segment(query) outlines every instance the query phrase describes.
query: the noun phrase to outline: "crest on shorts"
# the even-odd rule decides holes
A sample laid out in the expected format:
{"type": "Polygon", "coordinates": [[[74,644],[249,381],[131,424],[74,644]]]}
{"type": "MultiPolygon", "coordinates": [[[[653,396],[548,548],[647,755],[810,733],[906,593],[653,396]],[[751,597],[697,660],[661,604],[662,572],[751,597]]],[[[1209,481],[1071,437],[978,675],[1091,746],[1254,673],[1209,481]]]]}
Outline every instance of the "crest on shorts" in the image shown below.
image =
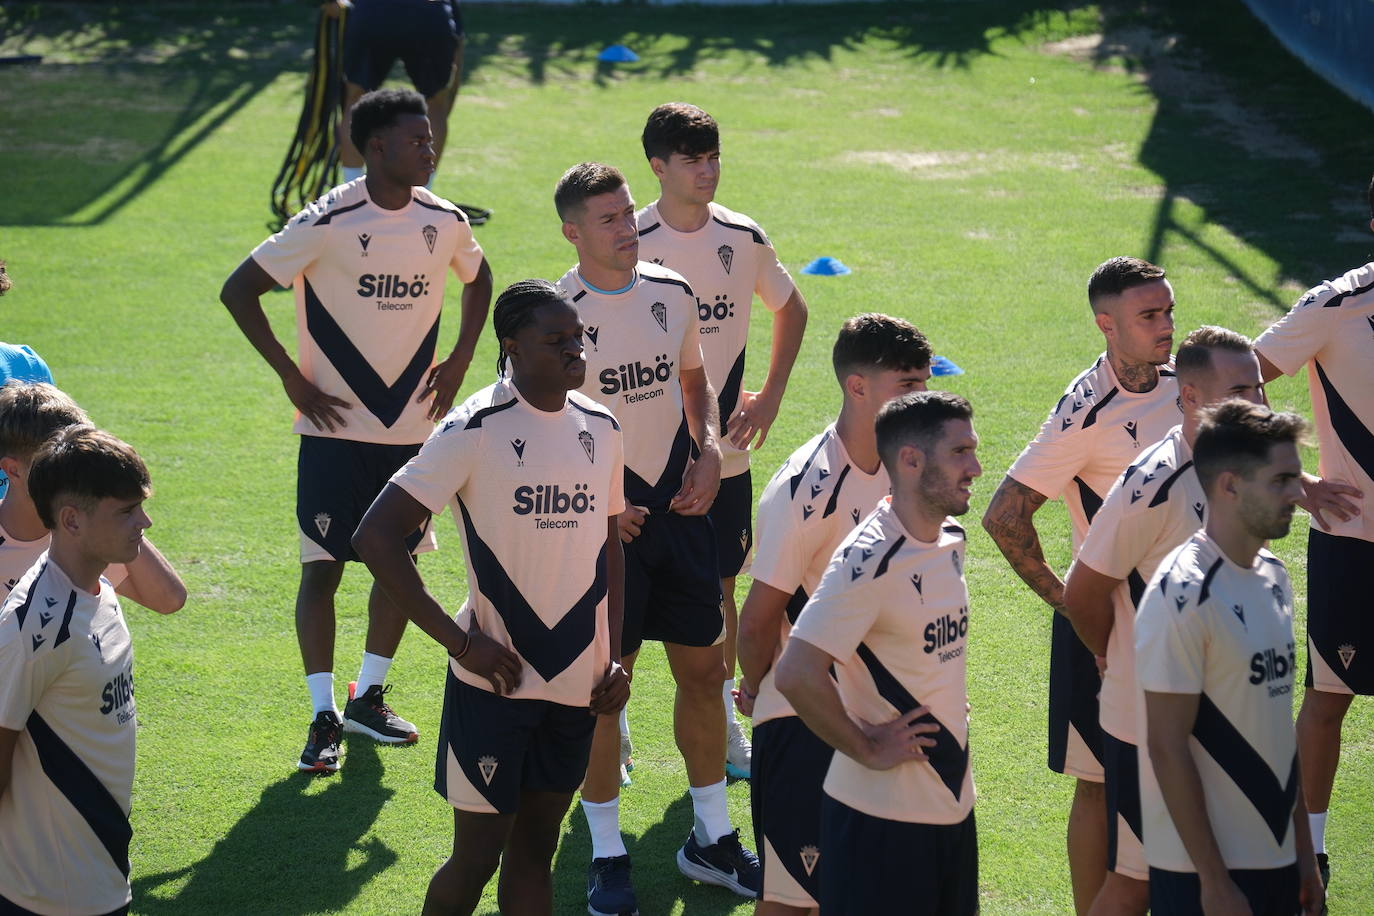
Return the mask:
{"type": "Polygon", "coordinates": [[[487,786],[491,786],[490,785],[498,766],[498,760],[493,756],[488,755],[478,758],[477,765],[479,770],[487,786]]]}
{"type": "Polygon", "coordinates": [[[799,854],[804,868],[808,877],[812,874],[818,862],[820,855],[819,849],[813,845],[802,846],[799,854]]]}
{"type": "Polygon", "coordinates": [[[727,275],[730,273],[733,256],[733,248],[728,245],[721,245],[717,250],[718,256],[727,275]]]}
{"type": "Polygon", "coordinates": [[[653,316],[662,329],[666,332],[666,305],[662,302],[655,302],[651,305],[650,309],[653,316]]]}
{"type": "Polygon", "coordinates": [[[1338,655],[1346,670],[1348,670],[1356,653],[1355,647],[1350,644],[1343,644],[1338,647],[1338,655]]]}
{"type": "Polygon", "coordinates": [[[594,455],[595,447],[594,440],[591,434],[585,430],[578,432],[578,439],[589,460],[594,463],[594,455]]]}
{"type": "Polygon", "coordinates": [[[428,250],[432,254],[434,250],[434,246],[437,239],[438,231],[436,227],[432,225],[427,225],[422,228],[422,235],[426,243],[428,250]]]}
{"type": "Polygon", "coordinates": [[[322,538],[327,536],[332,519],[329,514],[321,512],[314,516],[314,522],[322,538]]]}
{"type": "Polygon", "coordinates": [[[748,546],[749,534],[748,529],[743,529],[740,531],[739,540],[741,551],[746,551],[748,546]]]}

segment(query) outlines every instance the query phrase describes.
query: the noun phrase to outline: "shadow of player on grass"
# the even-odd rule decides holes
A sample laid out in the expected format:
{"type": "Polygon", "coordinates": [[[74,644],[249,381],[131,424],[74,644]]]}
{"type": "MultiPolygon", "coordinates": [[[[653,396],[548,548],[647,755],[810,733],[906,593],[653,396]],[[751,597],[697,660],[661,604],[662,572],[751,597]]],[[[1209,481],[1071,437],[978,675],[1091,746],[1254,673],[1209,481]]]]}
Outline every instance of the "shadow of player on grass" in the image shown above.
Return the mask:
{"type": "Polygon", "coordinates": [[[294,773],[266,787],[257,804],[232,826],[204,859],[189,866],[155,875],[134,875],[132,911],[141,914],[228,913],[270,912],[278,916],[343,910],[370,879],[397,861],[397,853],[375,836],[364,838],[394,790],[381,786],[382,766],[375,743],[355,740],[347,745],[347,764],[336,774],[320,777],[294,773]],[[326,782],[323,791],[307,793],[317,779],[326,782]],[[186,882],[178,892],[164,888],[186,882]]]}

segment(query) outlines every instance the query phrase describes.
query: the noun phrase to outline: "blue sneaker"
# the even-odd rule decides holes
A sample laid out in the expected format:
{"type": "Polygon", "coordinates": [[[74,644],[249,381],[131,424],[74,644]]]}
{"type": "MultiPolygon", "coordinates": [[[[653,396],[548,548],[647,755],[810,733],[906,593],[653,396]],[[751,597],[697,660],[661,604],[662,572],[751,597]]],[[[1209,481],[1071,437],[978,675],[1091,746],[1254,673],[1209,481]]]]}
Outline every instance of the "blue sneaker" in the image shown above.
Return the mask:
{"type": "Polygon", "coordinates": [[[587,901],[588,913],[592,916],[640,916],[630,877],[631,862],[628,854],[623,856],[595,858],[589,868],[587,883],[587,901]]]}
{"type": "Polygon", "coordinates": [[[686,876],[700,882],[723,886],[742,896],[759,899],[762,879],[761,865],[757,856],[741,844],[738,828],[730,834],[722,837],[714,844],[704,847],[698,844],[693,830],[677,854],[677,863],[680,871],[686,876]]]}

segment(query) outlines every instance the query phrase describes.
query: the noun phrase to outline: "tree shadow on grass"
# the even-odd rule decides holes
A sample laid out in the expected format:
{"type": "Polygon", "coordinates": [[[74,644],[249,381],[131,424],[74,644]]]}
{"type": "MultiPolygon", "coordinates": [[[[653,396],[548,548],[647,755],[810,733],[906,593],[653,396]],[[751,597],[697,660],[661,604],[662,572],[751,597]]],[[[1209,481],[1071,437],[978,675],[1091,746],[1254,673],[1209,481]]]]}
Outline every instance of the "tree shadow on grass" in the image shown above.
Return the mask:
{"type": "Polygon", "coordinates": [[[294,774],[265,788],[256,806],[235,823],[204,859],[186,867],[154,875],[136,876],[133,882],[133,912],[155,916],[195,913],[272,913],[277,916],[345,910],[366,883],[398,860],[397,853],[375,836],[364,838],[393,791],[381,785],[383,766],[374,742],[363,740],[348,743],[347,764],[336,774],[322,777],[294,774]],[[186,885],[173,894],[159,893],[160,887],[184,881],[186,885]],[[317,778],[328,781],[323,791],[307,793],[317,778]]]}

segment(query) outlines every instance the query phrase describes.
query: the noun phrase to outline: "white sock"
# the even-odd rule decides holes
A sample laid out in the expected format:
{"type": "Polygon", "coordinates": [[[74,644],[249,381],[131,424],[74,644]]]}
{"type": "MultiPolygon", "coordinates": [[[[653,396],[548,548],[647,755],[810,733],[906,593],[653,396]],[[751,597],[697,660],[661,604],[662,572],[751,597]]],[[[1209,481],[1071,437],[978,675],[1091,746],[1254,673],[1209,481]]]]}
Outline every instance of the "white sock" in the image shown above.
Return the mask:
{"type": "Polygon", "coordinates": [[[304,676],[312,701],[314,714],[324,711],[338,712],[334,699],[333,688],[334,676],[332,672],[320,672],[304,676]]]}
{"type": "Polygon", "coordinates": [[[620,710],[619,717],[619,733],[625,737],[629,737],[630,732],[627,714],[627,705],[620,710]]]}
{"type": "Polygon", "coordinates": [[[720,838],[732,833],[732,828],[727,808],[726,780],[722,779],[719,783],[703,787],[688,786],[692,801],[694,814],[694,830],[699,844],[703,846],[714,845],[720,838]]]}
{"type": "Polygon", "coordinates": [[[592,841],[592,859],[628,855],[619,828],[619,797],[603,803],[595,803],[582,800],[581,804],[586,817],[592,841]]]}
{"type": "Polygon", "coordinates": [[[369,653],[364,651],[359,673],[356,683],[355,696],[360,696],[373,685],[384,685],[386,676],[392,663],[392,659],[369,653]]]}
{"type": "Polygon", "coordinates": [[[1324,834],[1328,811],[1309,812],[1308,817],[1314,853],[1325,853],[1324,834]]]}
{"type": "Polygon", "coordinates": [[[341,167],[343,177],[345,184],[363,176],[365,171],[365,167],[350,167],[345,165],[341,167]]]}
{"type": "Polygon", "coordinates": [[[735,717],[735,707],[732,692],[735,688],[736,681],[732,678],[723,682],[723,688],[722,693],[724,704],[725,716],[727,724],[735,717]]]}

